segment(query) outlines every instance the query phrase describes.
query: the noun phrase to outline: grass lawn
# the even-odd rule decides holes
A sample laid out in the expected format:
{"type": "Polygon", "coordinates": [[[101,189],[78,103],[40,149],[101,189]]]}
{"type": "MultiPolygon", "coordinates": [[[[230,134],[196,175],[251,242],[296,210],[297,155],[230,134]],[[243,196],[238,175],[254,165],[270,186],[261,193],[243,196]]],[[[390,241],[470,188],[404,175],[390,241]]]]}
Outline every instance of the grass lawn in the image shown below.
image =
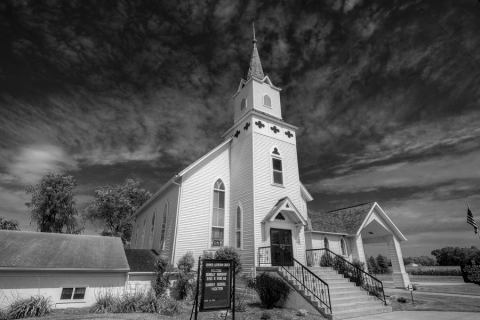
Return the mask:
{"type": "Polygon", "coordinates": [[[453,296],[429,295],[414,291],[413,293],[415,304],[412,304],[411,297],[409,292],[396,293],[391,297],[396,297],[392,300],[391,298],[393,311],[448,311],[471,312],[480,312],[480,298],[459,297],[453,296]],[[400,303],[395,298],[402,297],[407,299],[407,303],[400,303]]]}
{"type": "Polygon", "coordinates": [[[457,294],[476,295],[480,296],[480,286],[475,284],[469,283],[461,283],[457,284],[445,284],[433,285],[421,284],[417,285],[418,292],[429,292],[448,293],[457,294]]]}

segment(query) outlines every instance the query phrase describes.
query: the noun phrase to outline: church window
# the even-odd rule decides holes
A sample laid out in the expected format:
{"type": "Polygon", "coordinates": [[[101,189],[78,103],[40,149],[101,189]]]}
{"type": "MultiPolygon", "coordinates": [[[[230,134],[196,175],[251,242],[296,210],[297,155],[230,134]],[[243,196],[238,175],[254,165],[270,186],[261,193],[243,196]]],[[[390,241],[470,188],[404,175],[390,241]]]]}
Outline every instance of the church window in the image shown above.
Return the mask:
{"type": "Polygon", "coordinates": [[[283,185],[283,173],[282,160],[280,157],[280,153],[279,153],[277,148],[274,148],[273,152],[272,153],[272,161],[273,179],[273,183],[279,185],[283,185]]]}
{"type": "Polygon", "coordinates": [[[324,247],[325,249],[329,249],[329,242],[327,237],[324,237],[324,247]]]}
{"type": "Polygon", "coordinates": [[[225,187],[222,181],[219,178],[214,185],[213,213],[212,216],[212,223],[211,246],[216,247],[223,246],[224,240],[224,227],[225,205],[225,187]]]}
{"type": "Polygon", "coordinates": [[[236,248],[241,248],[242,246],[243,239],[242,238],[242,210],[240,206],[237,207],[236,216],[236,248]]]}
{"type": "Polygon", "coordinates": [[[155,209],[152,215],[151,226],[150,235],[152,243],[153,243],[154,235],[154,230],[156,214],[156,210],[155,209]]]}
{"type": "Polygon", "coordinates": [[[167,221],[168,207],[168,203],[166,203],[164,209],[162,223],[161,227],[160,242],[160,250],[164,250],[165,246],[165,238],[167,221]]]}
{"type": "Polygon", "coordinates": [[[241,111],[245,110],[246,106],[246,100],[244,97],[241,101],[241,103],[240,107],[241,111]]]}
{"type": "Polygon", "coordinates": [[[266,107],[271,108],[271,99],[268,95],[264,95],[263,100],[263,105],[266,107]]]}
{"type": "Polygon", "coordinates": [[[347,247],[346,242],[344,238],[342,238],[341,241],[341,245],[342,255],[346,256],[348,253],[347,251],[347,247]]]}

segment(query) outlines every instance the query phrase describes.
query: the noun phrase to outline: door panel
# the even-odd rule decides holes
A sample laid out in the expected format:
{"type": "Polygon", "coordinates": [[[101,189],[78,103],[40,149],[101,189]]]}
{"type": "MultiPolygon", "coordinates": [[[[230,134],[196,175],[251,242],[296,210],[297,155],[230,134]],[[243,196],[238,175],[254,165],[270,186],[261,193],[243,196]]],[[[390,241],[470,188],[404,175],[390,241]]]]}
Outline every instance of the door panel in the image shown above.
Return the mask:
{"type": "Polygon", "coordinates": [[[287,266],[293,266],[293,254],[292,237],[291,230],[281,229],[270,229],[271,256],[272,266],[278,266],[282,265],[287,266]]]}

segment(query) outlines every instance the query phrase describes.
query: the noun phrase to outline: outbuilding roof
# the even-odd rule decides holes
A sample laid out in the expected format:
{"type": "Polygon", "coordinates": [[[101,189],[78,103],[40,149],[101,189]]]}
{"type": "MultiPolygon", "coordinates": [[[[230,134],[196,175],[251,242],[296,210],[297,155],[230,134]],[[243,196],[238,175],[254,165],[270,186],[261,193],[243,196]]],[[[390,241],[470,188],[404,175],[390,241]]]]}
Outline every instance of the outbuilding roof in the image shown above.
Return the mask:
{"type": "Polygon", "coordinates": [[[125,252],[130,268],[130,272],[154,272],[155,270],[154,266],[156,260],[159,256],[154,250],[148,249],[126,249],[125,252]]]}
{"type": "Polygon", "coordinates": [[[356,234],[371,210],[375,202],[370,202],[322,213],[316,212],[309,210],[308,214],[311,222],[311,227],[313,231],[320,231],[343,234],[349,235],[356,234]]]}
{"type": "Polygon", "coordinates": [[[129,268],[121,239],[117,237],[111,237],[87,235],[78,235],[34,232],[12,231],[0,231],[0,270],[32,270],[95,271],[128,272],[129,268]]]}

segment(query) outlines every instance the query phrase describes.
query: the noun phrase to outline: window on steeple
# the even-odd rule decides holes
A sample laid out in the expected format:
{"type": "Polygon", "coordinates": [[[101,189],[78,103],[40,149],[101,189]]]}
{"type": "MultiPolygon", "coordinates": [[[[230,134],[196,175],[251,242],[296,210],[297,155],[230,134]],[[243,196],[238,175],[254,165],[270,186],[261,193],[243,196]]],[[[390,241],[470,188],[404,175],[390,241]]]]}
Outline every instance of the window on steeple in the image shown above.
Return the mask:
{"type": "Polygon", "coordinates": [[[214,185],[213,206],[212,220],[211,243],[211,247],[218,247],[223,246],[224,240],[224,228],[225,206],[225,187],[222,180],[218,179],[214,185]]]}
{"type": "Polygon", "coordinates": [[[283,185],[283,173],[282,158],[281,160],[280,154],[277,148],[274,148],[271,155],[272,157],[272,163],[273,179],[272,177],[273,184],[278,185],[283,185]]]}
{"type": "Polygon", "coordinates": [[[264,95],[263,100],[263,105],[266,107],[271,108],[271,99],[268,95],[264,95]]]}
{"type": "Polygon", "coordinates": [[[240,107],[241,111],[245,110],[246,108],[246,100],[244,97],[241,101],[240,107]]]}

